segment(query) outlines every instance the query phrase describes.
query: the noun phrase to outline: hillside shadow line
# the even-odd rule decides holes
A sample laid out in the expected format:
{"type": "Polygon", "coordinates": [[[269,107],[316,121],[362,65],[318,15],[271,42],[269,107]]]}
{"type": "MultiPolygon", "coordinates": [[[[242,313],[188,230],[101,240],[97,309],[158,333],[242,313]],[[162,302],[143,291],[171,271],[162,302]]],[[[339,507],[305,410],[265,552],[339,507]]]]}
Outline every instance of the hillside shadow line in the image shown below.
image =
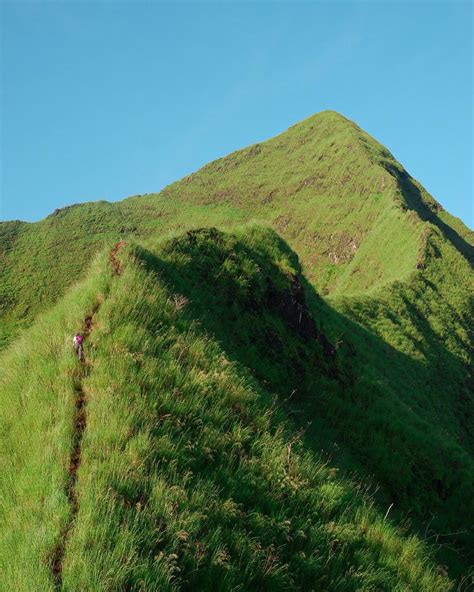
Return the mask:
{"type": "Polygon", "coordinates": [[[405,199],[406,206],[417,213],[420,218],[424,221],[428,221],[437,227],[443,235],[456,249],[460,251],[472,266],[474,265],[474,247],[471,245],[451,227],[439,218],[436,211],[433,211],[424,201],[420,190],[409,173],[405,170],[401,171],[396,167],[388,163],[385,163],[385,168],[396,180],[400,188],[405,199]]]}
{"type": "MultiPolygon", "coordinates": [[[[288,280],[270,257],[236,241],[230,254],[220,242],[222,233],[212,231],[204,253],[199,247],[194,251],[199,231],[193,231],[171,242],[160,257],[140,248],[139,257],[145,267],[164,280],[171,291],[186,297],[187,305],[182,312],[192,325],[196,323],[217,340],[229,359],[257,380],[262,389],[278,396],[281,406],[296,429],[304,431],[303,444],[319,456],[322,451],[331,454],[331,463],[353,479],[355,475],[363,481],[375,480],[381,489],[375,499],[381,512],[385,512],[389,504],[396,504],[390,518],[405,529],[407,514],[412,522],[411,530],[422,537],[440,537],[443,533],[460,531],[460,535],[449,539],[450,549],[441,549],[441,561],[464,565],[462,557],[470,547],[471,533],[466,531],[466,515],[460,516],[459,507],[468,495],[466,484],[469,467],[463,450],[452,441],[447,443],[441,438],[435,416],[428,417],[427,401],[402,399],[392,383],[400,381],[399,371],[412,378],[406,384],[416,386],[416,381],[440,372],[440,368],[425,365],[396,350],[379,337],[331,307],[302,276],[297,257],[284,240],[278,237],[278,247],[290,258],[304,287],[307,309],[314,320],[316,333],[300,334],[259,284],[259,298],[251,292],[240,297],[241,287],[236,277],[222,272],[225,261],[230,257],[244,257],[255,261],[271,282],[288,280]],[[338,344],[335,357],[325,351],[317,335],[326,336],[328,327],[343,329],[344,341],[338,344]],[[166,258],[178,248],[187,255],[172,262],[166,258]],[[361,360],[360,344],[373,353],[370,358],[361,360]],[[380,365],[363,375],[371,363],[380,365]],[[313,422],[314,429],[308,429],[308,422],[313,422]],[[389,365],[379,362],[389,359],[389,365]]],[[[426,322],[422,327],[429,344],[436,337],[426,322]]],[[[443,347],[444,360],[459,364],[452,354],[443,347]]]]}

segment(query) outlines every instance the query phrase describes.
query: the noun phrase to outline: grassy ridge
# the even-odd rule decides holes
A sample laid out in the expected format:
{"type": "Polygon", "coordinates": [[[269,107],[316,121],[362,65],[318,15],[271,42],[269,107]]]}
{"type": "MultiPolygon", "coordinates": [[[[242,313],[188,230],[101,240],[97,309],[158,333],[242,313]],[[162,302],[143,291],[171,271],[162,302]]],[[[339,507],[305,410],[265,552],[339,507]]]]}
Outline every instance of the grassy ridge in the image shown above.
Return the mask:
{"type": "MultiPolygon", "coordinates": [[[[89,313],[100,295],[101,304],[86,348],[91,367],[82,387],[88,393],[87,422],[78,481],[79,513],[67,545],[62,577],[64,590],[193,590],[197,589],[358,590],[451,590],[451,582],[435,570],[428,548],[414,536],[404,535],[349,481],[319,459],[286,409],[243,364],[233,360],[214,337],[192,316],[193,303],[172,288],[171,266],[190,258],[188,237],[159,252],[164,266],[159,274],[150,267],[156,256],[140,248],[132,248],[122,276],[112,279],[101,258],[88,280],[26,334],[24,340],[1,357],[12,370],[33,362],[38,385],[46,385],[15,405],[23,386],[23,373],[14,371],[2,380],[2,410],[9,409],[9,428],[3,431],[2,483],[16,490],[0,490],[1,518],[0,552],[5,590],[53,589],[50,559],[68,512],[64,488],[72,421],[74,361],[65,333],[89,313]],[[41,361],[52,350],[61,371],[53,375],[41,361]],[[9,479],[20,471],[24,479],[9,479]],[[44,447],[45,424],[50,426],[44,447]]],[[[258,278],[271,281],[278,293],[286,294],[291,284],[288,273],[297,273],[296,260],[272,235],[251,230],[239,238],[196,235],[191,251],[203,253],[203,271],[216,244],[219,256],[227,252],[228,266],[219,281],[224,291],[230,278],[241,286],[235,304],[237,312],[251,295],[258,278]]],[[[277,299],[266,313],[276,329],[290,334],[291,317],[277,299]]],[[[319,341],[313,352],[322,376],[331,381],[331,366],[319,341]]]]}
{"type": "Polygon", "coordinates": [[[68,286],[78,281],[88,268],[91,258],[107,244],[124,236],[146,237],[153,233],[167,234],[170,230],[184,228],[190,219],[203,226],[210,217],[216,224],[223,220],[228,223],[238,219],[232,209],[224,205],[207,208],[202,211],[192,206],[180,209],[178,204],[151,205],[131,199],[121,203],[113,204],[98,202],[78,205],[59,210],[47,218],[35,224],[17,223],[0,223],[0,260],[3,264],[0,269],[0,350],[22,329],[28,326],[35,316],[49,307],[63,295],[68,286]]]}

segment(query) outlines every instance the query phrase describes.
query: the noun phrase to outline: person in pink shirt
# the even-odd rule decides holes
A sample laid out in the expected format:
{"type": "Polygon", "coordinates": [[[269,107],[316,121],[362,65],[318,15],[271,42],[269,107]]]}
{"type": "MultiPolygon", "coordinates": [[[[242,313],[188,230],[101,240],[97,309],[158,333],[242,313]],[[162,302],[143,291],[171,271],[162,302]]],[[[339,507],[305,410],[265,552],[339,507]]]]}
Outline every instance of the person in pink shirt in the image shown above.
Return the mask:
{"type": "Polygon", "coordinates": [[[79,361],[83,362],[83,337],[81,334],[77,333],[74,337],[73,339],[73,343],[75,351],[78,357],[79,361]]]}

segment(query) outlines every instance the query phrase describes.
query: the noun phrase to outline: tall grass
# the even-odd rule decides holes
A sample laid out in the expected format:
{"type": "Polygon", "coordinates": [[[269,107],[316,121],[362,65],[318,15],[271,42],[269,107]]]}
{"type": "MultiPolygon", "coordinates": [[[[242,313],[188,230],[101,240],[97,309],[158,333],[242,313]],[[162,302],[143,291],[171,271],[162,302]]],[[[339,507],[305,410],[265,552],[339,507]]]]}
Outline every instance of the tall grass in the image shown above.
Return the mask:
{"type": "MultiPolygon", "coordinates": [[[[51,546],[70,515],[64,490],[76,383],[80,379],[67,341],[101,293],[105,296],[110,283],[117,294],[118,318],[106,304],[99,316],[108,334],[99,325],[90,339],[97,364],[83,388],[114,391],[118,416],[104,407],[95,428],[85,436],[101,441],[100,422],[107,437],[124,442],[122,423],[136,417],[133,429],[142,435],[141,445],[153,456],[156,444],[145,427],[150,386],[156,400],[163,375],[184,382],[189,337],[212,358],[200,371],[225,367],[248,396],[244,408],[265,415],[272,405],[291,417],[291,427],[279,432],[272,422],[262,431],[281,442],[282,451],[300,431],[301,444],[290,444],[291,456],[300,445],[319,462],[321,449],[331,458],[332,469],[352,475],[355,483],[373,481],[378,520],[391,507],[389,518],[415,536],[442,543],[436,549],[436,561],[454,576],[465,575],[472,557],[474,421],[470,348],[472,343],[472,232],[442,209],[381,145],[339,114],[326,111],[297,124],[280,136],[231,154],[155,194],[136,196],[119,203],[88,203],[60,210],[37,224],[0,223],[0,348],[13,343],[2,358],[0,421],[1,505],[0,564],[8,584],[28,587],[32,573],[47,587],[51,546]],[[132,249],[136,262],[128,269],[129,288],[123,279],[113,279],[102,258],[82,286],[61,299],[66,289],[84,276],[95,253],[120,236],[137,237],[149,250],[132,249]],[[295,275],[305,287],[304,314],[313,313],[320,336],[310,341],[296,330],[291,311],[295,275]],[[231,235],[216,231],[186,232],[206,225],[228,230],[251,220],[268,227],[265,232],[250,226],[231,235]],[[116,398],[121,389],[130,394],[137,413],[116,398]],[[174,343],[175,361],[161,362],[167,343],[174,343]],[[146,371],[134,374],[124,360],[139,363],[142,355],[146,371]],[[154,344],[155,329],[166,326],[165,345],[154,344]],[[59,300],[59,305],[29,330],[32,321],[59,300]],[[338,349],[331,358],[322,334],[338,349]],[[128,288],[131,309],[123,308],[128,288]],[[264,409],[251,406],[265,399],[264,409]],[[123,352],[112,347],[123,342],[123,352]],[[149,311],[147,301],[157,299],[149,311]]],[[[90,577],[118,579],[121,573],[138,573],[125,539],[99,562],[90,577]]],[[[136,544],[135,531],[123,530],[114,503],[110,516],[112,530],[136,544]]],[[[169,560],[170,581],[186,586],[175,567],[183,568],[175,557],[169,560]]],[[[257,437],[247,412],[242,411],[242,430],[251,441],[257,437]]],[[[65,564],[75,585],[80,570],[69,552],[65,564]]],[[[216,390],[217,401],[225,401],[225,392],[204,382],[204,388],[216,390]]],[[[338,573],[331,586],[353,586],[338,573]]],[[[180,451],[169,438],[159,445],[180,451]]],[[[289,568],[275,579],[282,586],[289,568]]],[[[157,467],[146,465],[147,480],[157,467]]],[[[203,397],[198,379],[193,388],[203,397]]]]}
{"type": "MultiPolygon", "coordinates": [[[[229,356],[248,368],[263,386],[278,394],[281,402],[303,427],[310,421],[305,440],[317,450],[324,448],[339,465],[363,478],[375,479],[380,505],[393,507],[392,513],[402,522],[410,515],[413,529],[433,538],[439,536],[445,545],[439,560],[461,574],[470,560],[474,507],[470,499],[474,478],[469,413],[471,406],[468,383],[464,382],[466,360],[461,357],[468,347],[466,334],[452,351],[440,340],[435,340],[425,318],[449,331],[449,325],[462,336],[460,315],[466,310],[465,265],[459,265],[460,278],[456,278],[454,264],[448,278],[458,286],[454,289],[438,275],[443,266],[437,258],[409,283],[401,285],[364,301],[366,306],[381,306],[372,319],[385,328],[384,314],[390,315],[387,320],[398,319],[396,336],[401,340],[405,331],[417,332],[419,344],[426,343],[432,358],[430,363],[397,349],[397,342],[390,346],[390,336],[377,337],[377,324],[371,333],[352,321],[361,301],[355,300],[345,316],[332,308],[306,284],[306,294],[320,331],[337,344],[337,356],[328,356],[323,342],[295,330],[294,322],[304,311],[291,318],[292,279],[301,272],[297,257],[274,232],[250,227],[235,231],[237,236],[206,230],[191,233],[158,247],[159,257],[144,256],[145,260],[169,282],[172,289],[189,299],[188,313],[218,339],[229,356]],[[433,315],[425,314],[432,295],[423,285],[435,282],[448,293],[445,304],[431,304],[433,315]],[[382,306],[383,296],[392,298],[391,304],[382,306]],[[410,309],[405,302],[417,302],[410,309]],[[434,360],[442,360],[442,370],[434,360]]],[[[366,308],[363,315],[371,319],[371,308],[366,308]]]]}
{"type": "Polygon", "coordinates": [[[115,284],[100,311],[94,336],[93,371],[86,383],[90,397],[88,430],[83,441],[83,464],[80,470],[80,508],[77,525],[67,550],[64,583],[67,590],[176,590],[325,589],[330,590],[393,589],[449,589],[450,583],[424,564],[427,549],[413,538],[405,539],[357,495],[350,483],[331,477],[331,471],[306,449],[290,424],[274,408],[273,402],[249,374],[229,360],[217,343],[184,315],[184,308],[157,276],[131,264],[115,284]]]}
{"type": "Polygon", "coordinates": [[[72,348],[72,336],[82,328],[84,317],[106,293],[109,274],[106,270],[105,257],[99,257],[86,281],[76,287],[50,312],[44,315],[1,356],[0,383],[0,589],[9,592],[16,590],[52,590],[50,561],[60,532],[68,519],[70,508],[65,492],[73,425],[74,389],[78,371],[76,358],[72,348]]]}
{"type": "MultiPolygon", "coordinates": [[[[100,296],[102,302],[86,347],[91,369],[82,386],[88,397],[87,420],[77,486],[79,510],[67,543],[62,578],[64,591],[173,590],[442,590],[453,589],[449,580],[435,569],[429,548],[414,536],[407,536],[392,525],[354,485],[317,457],[280,404],[243,365],[231,360],[217,340],[188,314],[189,302],[149,266],[145,250],[133,248],[122,275],[112,279],[101,258],[88,279],[36,325],[1,359],[11,371],[2,381],[2,438],[1,516],[0,555],[4,590],[53,590],[50,558],[70,510],[64,492],[68,457],[72,440],[73,388],[75,362],[68,339],[100,296]],[[37,387],[24,396],[25,379],[34,376],[37,387]]],[[[252,273],[234,263],[243,291],[252,273]]],[[[276,269],[284,269],[292,263],[282,252],[275,260],[276,269]]]]}

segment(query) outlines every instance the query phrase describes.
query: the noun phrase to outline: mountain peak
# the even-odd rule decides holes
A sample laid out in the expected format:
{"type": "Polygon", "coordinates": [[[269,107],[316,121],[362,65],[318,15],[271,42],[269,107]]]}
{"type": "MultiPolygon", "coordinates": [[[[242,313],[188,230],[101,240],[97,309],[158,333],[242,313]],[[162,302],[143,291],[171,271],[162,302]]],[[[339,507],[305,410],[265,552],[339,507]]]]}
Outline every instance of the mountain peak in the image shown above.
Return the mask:
{"type": "Polygon", "coordinates": [[[356,124],[346,117],[340,113],[336,111],[327,109],[327,110],[319,111],[295,123],[288,128],[290,130],[297,127],[304,127],[308,125],[315,124],[348,124],[353,127],[356,127],[356,124]]]}

